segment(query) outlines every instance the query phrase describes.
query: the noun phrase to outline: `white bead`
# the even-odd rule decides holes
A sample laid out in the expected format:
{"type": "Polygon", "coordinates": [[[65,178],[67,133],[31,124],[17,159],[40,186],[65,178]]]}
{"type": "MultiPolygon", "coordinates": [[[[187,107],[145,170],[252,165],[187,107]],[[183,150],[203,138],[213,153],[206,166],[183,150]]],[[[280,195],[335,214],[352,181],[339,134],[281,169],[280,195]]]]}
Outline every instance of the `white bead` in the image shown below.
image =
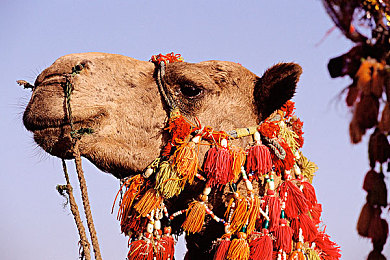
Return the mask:
{"type": "Polygon", "coordinates": [[[146,230],[148,233],[153,233],[154,225],[153,224],[149,222],[147,225],[146,230]]]}
{"type": "Polygon", "coordinates": [[[270,181],[269,183],[268,181],[268,186],[270,190],[274,190],[275,188],[275,186],[274,181],[270,181]]]}
{"type": "Polygon", "coordinates": [[[257,130],[254,134],[254,139],[257,143],[258,142],[261,140],[260,134],[257,130]]]}
{"type": "Polygon", "coordinates": [[[158,230],[161,229],[161,224],[160,220],[156,220],[154,223],[154,229],[158,230]]]}
{"type": "Polygon", "coordinates": [[[207,196],[209,195],[211,191],[211,187],[205,187],[203,191],[203,194],[207,196]]]}
{"type": "Polygon", "coordinates": [[[299,160],[300,158],[300,153],[297,151],[299,150],[297,150],[294,155],[295,155],[296,160],[299,160]]]}
{"type": "Polygon", "coordinates": [[[249,191],[253,191],[253,186],[251,182],[247,179],[245,180],[246,186],[246,187],[249,191]]]}
{"type": "Polygon", "coordinates": [[[225,233],[230,233],[230,225],[226,225],[225,228],[225,233]]]}
{"type": "Polygon", "coordinates": [[[226,139],[222,139],[221,142],[221,146],[225,148],[227,147],[227,143],[228,144],[226,139]]]}
{"type": "Polygon", "coordinates": [[[294,164],[294,170],[297,175],[301,175],[301,171],[298,165],[296,164],[294,164]]]}
{"type": "Polygon", "coordinates": [[[201,136],[195,136],[192,140],[192,142],[196,143],[196,144],[200,142],[201,136]]]}
{"type": "Polygon", "coordinates": [[[153,172],[153,169],[151,168],[147,168],[143,175],[144,178],[149,178],[153,172]]]}

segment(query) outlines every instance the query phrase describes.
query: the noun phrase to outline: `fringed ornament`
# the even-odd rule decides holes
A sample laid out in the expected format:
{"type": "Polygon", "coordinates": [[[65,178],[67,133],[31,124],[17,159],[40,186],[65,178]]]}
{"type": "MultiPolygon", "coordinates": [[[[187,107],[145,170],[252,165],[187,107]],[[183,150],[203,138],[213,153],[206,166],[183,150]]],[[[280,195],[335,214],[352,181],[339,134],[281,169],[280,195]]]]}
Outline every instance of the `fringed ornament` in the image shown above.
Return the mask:
{"type": "Polygon", "coordinates": [[[192,184],[194,178],[198,171],[198,151],[196,147],[200,140],[200,136],[196,136],[190,142],[182,144],[175,152],[173,156],[173,161],[174,169],[178,174],[182,178],[192,184]]]}
{"type": "Polygon", "coordinates": [[[260,214],[260,206],[261,202],[259,197],[252,194],[252,196],[248,199],[250,200],[250,204],[248,212],[249,213],[248,216],[246,230],[247,235],[250,235],[255,229],[256,221],[260,214]]]}
{"type": "MultiPolygon", "coordinates": [[[[390,100],[389,98],[385,105],[382,112],[381,119],[378,126],[382,133],[383,132],[390,132],[390,100]]],[[[390,89],[390,86],[389,87],[390,89]]]]}
{"type": "MultiPolygon", "coordinates": [[[[387,189],[386,184],[384,180],[384,175],[381,171],[380,173],[373,172],[372,174],[373,176],[369,180],[372,181],[372,187],[371,189],[366,192],[368,192],[367,197],[367,201],[370,205],[375,206],[381,206],[385,207],[388,205],[387,194],[387,189]]],[[[368,180],[364,183],[369,183],[368,180]]]]}
{"type": "Polygon", "coordinates": [[[268,172],[272,170],[272,161],[271,157],[270,152],[267,146],[266,146],[261,143],[260,136],[259,132],[255,132],[254,136],[255,142],[256,142],[254,146],[250,147],[248,151],[247,152],[247,162],[246,169],[248,173],[253,172],[256,180],[257,179],[268,172]]]}
{"type": "Polygon", "coordinates": [[[160,205],[162,201],[162,198],[155,189],[151,188],[140,198],[140,199],[134,207],[134,208],[142,217],[146,217],[146,216],[160,205]]]}
{"type": "Polygon", "coordinates": [[[175,241],[171,234],[171,227],[165,227],[164,230],[164,234],[161,239],[161,242],[164,248],[163,256],[162,259],[165,260],[170,260],[174,259],[174,251],[175,241]]]}
{"type": "Polygon", "coordinates": [[[248,244],[246,240],[247,236],[244,232],[239,232],[236,239],[235,240],[234,238],[229,247],[227,255],[227,259],[232,260],[248,260],[249,258],[250,253],[250,249],[248,244]]]}
{"type": "Polygon", "coordinates": [[[129,252],[127,258],[130,260],[153,260],[154,254],[153,249],[153,245],[151,240],[152,236],[150,233],[144,233],[146,234],[142,238],[131,243],[130,246],[129,252]]]}
{"type": "Polygon", "coordinates": [[[214,146],[207,152],[206,159],[204,163],[204,172],[207,176],[208,180],[208,184],[211,186],[220,185],[225,185],[230,182],[234,179],[232,168],[232,161],[233,163],[232,157],[227,147],[226,139],[222,139],[222,143],[225,143],[220,147],[214,146]]]}
{"type": "Polygon", "coordinates": [[[383,69],[383,64],[379,63],[374,59],[368,58],[362,62],[360,67],[356,74],[357,79],[358,77],[357,85],[358,89],[365,95],[373,94],[377,97],[381,97],[383,91],[384,79],[382,71],[383,69]]]}
{"type": "Polygon", "coordinates": [[[346,98],[346,102],[347,106],[351,107],[354,106],[355,103],[358,97],[359,93],[360,93],[358,88],[357,87],[355,82],[349,86],[346,98]]]}
{"type": "Polygon", "coordinates": [[[303,252],[303,244],[301,242],[297,242],[295,246],[296,250],[291,253],[289,257],[289,260],[306,260],[306,258],[303,252]]]}
{"type": "Polygon", "coordinates": [[[204,201],[193,201],[189,206],[186,212],[186,218],[182,226],[185,231],[191,233],[195,233],[200,232],[203,226],[206,212],[206,208],[205,203],[204,201]]]}
{"type": "Polygon", "coordinates": [[[318,253],[313,249],[311,248],[309,248],[305,250],[305,255],[306,253],[307,260],[322,260],[318,253]]]}
{"type": "Polygon", "coordinates": [[[390,145],[386,135],[385,134],[380,132],[379,128],[376,128],[374,132],[370,137],[369,142],[369,147],[368,151],[370,163],[371,168],[372,167],[373,169],[378,161],[381,165],[382,164],[386,162],[390,156],[390,145]]]}
{"type": "Polygon", "coordinates": [[[229,228],[231,233],[234,233],[240,230],[246,224],[248,217],[248,204],[246,198],[237,192],[234,193],[234,198],[232,198],[229,202],[228,207],[225,214],[225,218],[231,218],[231,222],[229,228]],[[233,210],[231,217],[229,215],[231,214],[231,210],[233,210]]]}
{"type": "Polygon", "coordinates": [[[308,201],[302,192],[292,181],[288,180],[282,183],[279,188],[279,193],[282,198],[286,195],[285,202],[285,211],[286,215],[290,218],[295,218],[301,213],[305,213],[309,210],[308,205],[308,201]]]}
{"type": "Polygon", "coordinates": [[[292,249],[292,242],[293,230],[289,225],[288,227],[287,220],[285,219],[280,219],[280,225],[275,229],[274,234],[274,235],[276,239],[274,244],[277,249],[280,250],[290,253],[292,249]]]}
{"type": "Polygon", "coordinates": [[[227,258],[228,250],[230,246],[231,242],[230,239],[231,235],[230,234],[226,234],[220,239],[218,247],[214,255],[214,256],[213,260],[224,260],[227,258]]]}
{"type": "Polygon", "coordinates": [[[158,190],[161,195],[162,196],[167,199],[180,194],[183,188],[182,180],[178,175],[171,165],[168,161],[164,161],[160,164],[160,168],[156,176],[156,182],[155,189],[158,190]]]}
{"type": "Polygon", "coordinates": [[[267,195],[263,198],[265,202],[264,205],[263,210],[265,210],[265,207],[269,207],[268,208],[269,213],[268,213],[270,221],[269,224],[269,230],[272,231],[278,226],[279,226],[279,222],[281,213],[281,201],[279,197],[274,193],[276,192],[268,188],[267,193],[267,195]]]}
{"type": "Polygon", "coordinates": [[[316,225],[320,224],[321,220],[320,220],[322,212],[322,205],[318,203],[312,207],[309,211],[309,213],[314,224],[316,225]]]}
{"type": "Polygon", "coordinates": [[[321,250],[321,255],[322,259],[327,260],[332,260],[339,259],[341,256],[340,252],[340,248],[335,242],[331,241],[329,235],[325,234],[322,230],[320,233],[319,231],[317,237],[315,240],[316,248],[318,248],[320,252],[321,250]]]}
{"type": "Polygon", "coordinates": [[[307,214],[301,214],[297,217],[292,219],[291,222],[291,226],[294,231],[294,236],[293,236],[295,240],[299,240],[299,231],[301,228],[304,241],[303,239],[304,242],[311,242],[315,240],[317,236],[318,232],[316,227],[314,223],[307,214]]]}
{"type": "Polygon", "coordinates": [[[250,255],[249,259],[251,260],[255,260],[259,259],[264,260],[272,260],[273,246],[272,240],[268,233],[269,233],[267,229],[263,229],[263,235],[260,237],[253,240],[249,243],[250,251],[250,255]]]}
{"type": "Polygon", "coordinates": [[[239,177],[241,172],[241,168],[244,164],[246,159],[246,153],[243,148],[236,146],[232,146],[230,147],[230,151],[232,158],[232,173],[234,177],[233,181],[237,181],[239,177]]]}
{"type": "Polygon", "coordinates": [[[378,122],[379,105],[379,101],[378,98],[372,95],[362,95],[359,102],[356,105],[353,117],[353,121],[357,121],[356,122],[359,128],[363,131],[366,129],[369,129],[375,126],[378,122]]]}
{"type": "Polygon", "coordinates": [[[307,199],[308,205],[310,209],[315,205],[317,204],[317,200],[315,190],[313,186],[308,182],[303,181],[302,183],[301,181],[302,191],[303,193],[306,199],[307,199]]]}
{"type": "Polygon", "coordinates": [[[379,208],[374,208],[372,217],[371,218],[368,230],[368,237],[370,237],[371,238],[373,242],[378,242],[382,244],[385,244],[387,239],[388,231],[388,225],[386,221],[387,220],[382,219],[381,216],[381,209],[379,208]]]}
{"type": "Polygon", "coordinates": [[[372,250],[368,256],[367,260],[386,260],[386,257],[379,251],[373,250],[373,252],[372,250]]]}

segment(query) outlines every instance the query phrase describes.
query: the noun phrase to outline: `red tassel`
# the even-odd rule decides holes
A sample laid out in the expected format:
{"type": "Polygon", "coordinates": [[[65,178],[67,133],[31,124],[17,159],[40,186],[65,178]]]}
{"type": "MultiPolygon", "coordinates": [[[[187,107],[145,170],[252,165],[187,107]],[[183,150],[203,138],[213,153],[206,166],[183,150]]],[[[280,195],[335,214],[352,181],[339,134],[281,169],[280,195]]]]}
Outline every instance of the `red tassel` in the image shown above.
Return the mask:
{"type": "Polygon", "coordinates": [[[164,234],[162,238],[161,237],[161,242],[164,248],[164,251],[162,256],[162,260],[166,260],[173,259],[174,257],[174,249],[175,243],[174,239],[171,234],[171,227],[165,227],[164,230],[164,234]]]}
{"type": "Polygon", "coordinates": [[[281,202],[280,198],[276,196],[274,191],[273,190],[269,190],[268,189],[267,194],[264,198],[265,202],[263,210],[265,210],[265,207],[268,206],[269,216],[270,221],[269,222],[269,230],[272,231],[277,227],[279,226],[279,223],[281,211],[281,202]]]}
{"type": "Polygon", "coordinates": [[[213,260],[225,260],[227,256],[228,250],[231,243],[230,239],[230,235],[223,235],[226,237],[222,237],[222,238],[218,247],[215,253],[213,260]]]}
{"type": "Polygon", "coordinates": [[[232,260],[248,260],[250,251],[249,246],[246,240],[246,234],[242,232],[238,232],[238,238],[234,239],[231,243],[228,250],[227,259],[232,260]]]}
{"type": "Polygon", "coordinates": [[[308,201],[308,205],[310,209],[311,208],[315,205],[317,204],[317,200],[315,190],[313,186],[308,182],[301,182],[301,185],[303,185],[303,187],[302,191],[305,197],[308,201]]]}
{"type": "Polygon", "coordinates": [[[291,224],[292,229],[293,227],[294,233],[294,239],[298,241],[299,239],[299,232],[300,228],[302,230],[302,234],[305,242],[311,242],[316,239],[318,232],[318,231],[315,225],[308,215],[304,214],[300,214],[297,218],[292,219],[291,224]]]}
{"type": "Polygon", "coordinates": [[[304,195],[298,187],[291,181],[285,181],[280,185],[279,189],[279,193],[281,198],[285,198],[284,197],[287,192],[287,197],[285,205],[285,211],[286,215],[290,218],[295,218],[301,213],[306,213],[309,209],[307,204],[308,202],[304,195]]]}
{"type": "Polygon", "coordinates": [[[282,250],[286,252],[286,253],[290,253],[292,248],[292,243],[293,229],[287,225],[287,221],[284,219],[280,219],[280,226],[276,228],[274,232],[274,236],[276,237],[275,245],[278,250],[282,250]]]}
{"type": "Polygon", "coordinates": [[[248,173],[253,172],[255,177],[255,179],[257,179],[268,172],[271,171],[272,167],[272,161],[269,149],[259,141],[258,140],[258,144],[255,145],[248,149],[247,162],[246,168],[248,173]]]}
{"type": "Polygon", "coordinates": [[[208,177],[208,182],[210,186],[219,185],[225,185],[234,179],[232,168],[232,157],[228,149],[223,147],[213,147],[208,151],[206,159],[204,163],[204,172],[208,177]]]}
{"type": "Polygon", "coordinates": [[[317,248],[322,252],[320,256],[325,260],[335,260],[340,258],[341,256],[340,252],[340,248],[335,242],[331,241],[328,235],[323,232],[318,232],[317,238],[314,241],[316,245],[317,248]]]}
{"type": "Polygon", "coordinates": [[[321,222],[320,218],[321,218],[322,209],[322,205],[321,204],[317,204],[315,205],[311,208],[309,212],[314,224],[317,225],[321,222]]]}
{"type": "Polygon", "coordinates": [[[249,243],[250,251],[250,255],[249,259],[251,260],[255,260],[259,259],[264,260],[272,260],[273,246],[272,240],[268,234],[268,230],[263,228],[263,233],[265,234],[261,237],[254,240],[249,243]]]}
{"type": "Polygon", "coordinates": [[[153,247],[152,243],[150,239],[152,235],[148,233],[146,233],[144,238],[135,241],[130,244],[130,249],[127,257],[128,257],[129,260],[153,260],[153,247]]]}
{"type": "Polygon", "coordinates": [[[271,154],[272,161],[275,167],[275,171],[278,175],[286,170],[290,170],[293,168],[295,161],[295,157],[291,150],[291,149],[287,143],[284,140],[280,139],[279,138],[278,142],[284,150],[286,153],[284,160],[279,159],[275,154],[273,151],[271,154]]]}

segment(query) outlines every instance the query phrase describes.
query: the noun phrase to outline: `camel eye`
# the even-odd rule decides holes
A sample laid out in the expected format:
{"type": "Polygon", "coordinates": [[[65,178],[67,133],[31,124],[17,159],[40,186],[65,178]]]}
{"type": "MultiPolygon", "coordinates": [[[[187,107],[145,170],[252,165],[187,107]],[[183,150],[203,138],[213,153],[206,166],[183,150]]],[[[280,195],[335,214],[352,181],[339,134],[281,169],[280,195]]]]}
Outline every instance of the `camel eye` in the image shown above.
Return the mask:
{"type": "Polygon", "coordinates": [[[189,98],[194,98],[202,94],[203,90],[204,89],[191,85],[184,85],[180,86],[180,92],[185,96],[189,98]]]}

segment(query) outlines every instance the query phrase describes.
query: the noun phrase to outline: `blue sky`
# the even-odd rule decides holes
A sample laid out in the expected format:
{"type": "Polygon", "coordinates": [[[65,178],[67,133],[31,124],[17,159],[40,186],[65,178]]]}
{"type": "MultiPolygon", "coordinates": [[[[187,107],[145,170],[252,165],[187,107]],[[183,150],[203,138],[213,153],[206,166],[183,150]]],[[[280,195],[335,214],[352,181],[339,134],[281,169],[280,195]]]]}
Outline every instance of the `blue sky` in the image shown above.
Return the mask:
{"type": "MultiPolygon", "coordinates": [[[[46,154],[34,144],[31,133],[24,129],[21,121],[23,110],[30,96],[30,91],[17,86],[16,80],[23,79],[33,83],[37,75],[59,57],[66,54],[95,51],[121,54],[146,61],[154,54],[172,52],[181,53],[187,62],[196,62],[214,59],[238,62],[260,76],[266,68],[280,61],[293,61],[299,63],[304,71],[295,97],[297,113],[304,122],[305,142],[303,152],[320,167],[314,182],[319,201],[323,204],[323,220],[330,235],[342,248],[342,259],[365,259],[371,249],[371,242],[357,236],[355,229],[357,219],[366,195],[361,188],[364,175],[368,169],[367,148],[367,136],[360,145],[349,145],[348,126],[351,117],[342,99],[337,98],[340,91],[350,83],[349,79],[330,79],[326,67],[328,60],[349,50],[353,46],[336,29],[321,45],[315,46],[333,25],[319,0],[241,1],[168,1],[79,1],[61,0],[21,1],[1,0],[0,5],[0,109],[1,138],[0,175],[0,258],[13,260],[24,259],[77,259],[77,232],[70,210],[62,206],[64,200],[55,189],[56,185],[64,183],[60,160],[46,154]]],[[[127,240],[121,233],[115,215],[110,214],[112,204],[119,185],[118,181],[109,175],[101,172],[84,159],[85,170],[94,219],[104,259],[125,259],[127,252],[127,240]]],[[[390,257],[390,248],[388,244],[384,251],[385,256],[390,257]]],[[[77,187],[76,175],[71,173],[73,185],[77,187]]],[[[74,173],[73,163],[68,162],[69,169],[74,173]]],[[[179,260],[184,250],[182,246],[178,252],[179,260]]]]}

